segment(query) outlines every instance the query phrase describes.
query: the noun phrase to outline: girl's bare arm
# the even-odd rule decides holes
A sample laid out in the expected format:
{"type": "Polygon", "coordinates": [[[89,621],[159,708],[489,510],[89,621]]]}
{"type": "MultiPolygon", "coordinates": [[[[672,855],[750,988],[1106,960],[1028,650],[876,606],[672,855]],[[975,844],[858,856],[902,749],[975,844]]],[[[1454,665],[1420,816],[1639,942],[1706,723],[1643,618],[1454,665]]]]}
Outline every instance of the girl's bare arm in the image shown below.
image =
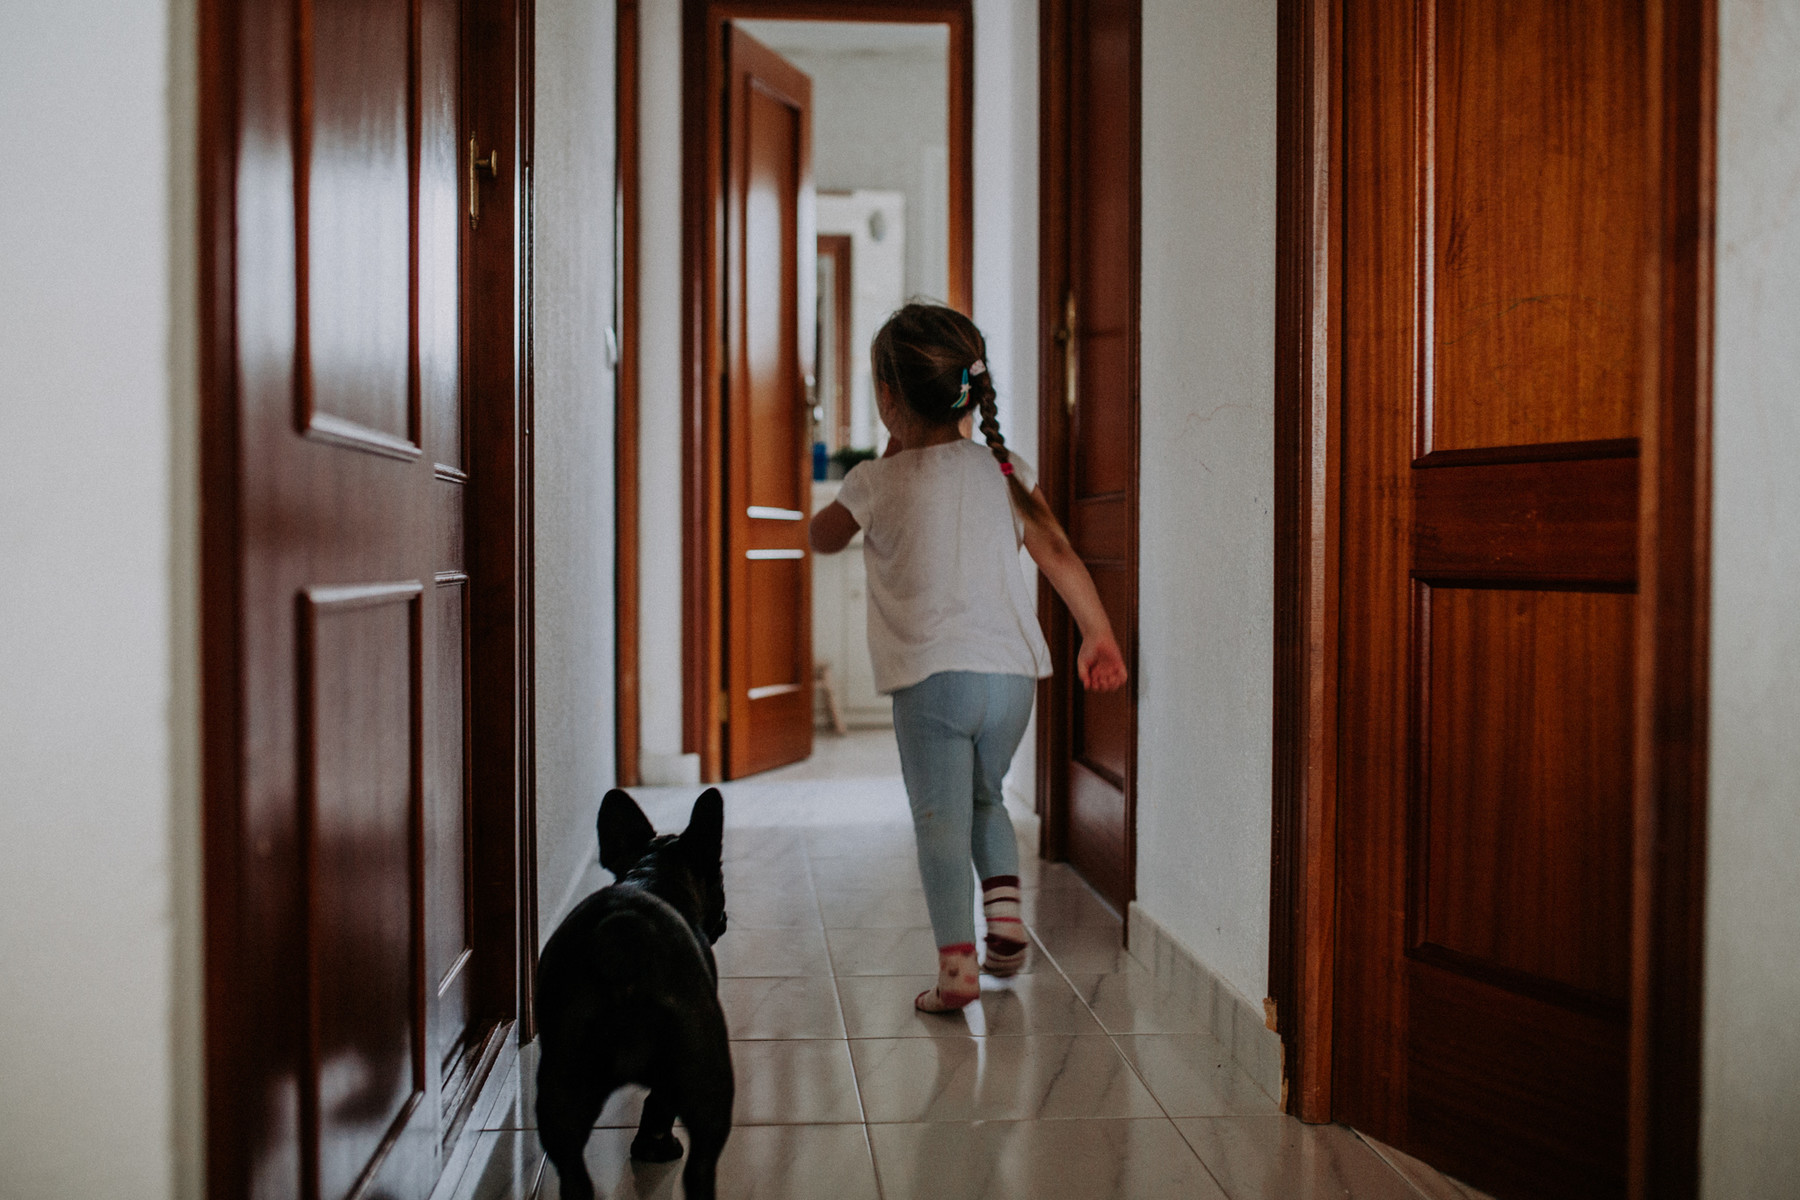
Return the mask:
{"type": "Polygon", "coordinates": [[[1031,522],[1025,523],[1025,547],[1069,609],[1082,633],[1082,644],[1077,664],[1081,682],[1092,691],[1112,691],[1123,685],[1128,674],[1108,617],[1087,569],[1059,526],[1041,530],[1031,522]]]}
{"type": "Polygon", "coordinates": [[[809,539],[813,549],[820,554],[834,554],[844,549],[861,528],[850,511],[837,501],[833,501],[812,518],[809,528],[809,539]]]}

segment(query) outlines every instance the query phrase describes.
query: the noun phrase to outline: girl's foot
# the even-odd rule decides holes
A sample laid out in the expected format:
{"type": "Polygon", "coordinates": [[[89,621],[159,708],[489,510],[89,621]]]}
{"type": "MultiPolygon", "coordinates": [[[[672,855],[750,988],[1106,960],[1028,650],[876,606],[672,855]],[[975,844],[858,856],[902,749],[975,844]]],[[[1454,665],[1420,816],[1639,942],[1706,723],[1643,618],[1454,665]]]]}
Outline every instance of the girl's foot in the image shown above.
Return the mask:
{"type": "Polygon", "coordinates": [[[920,1012],[937,1013],[958,1011],[979,997],[979,982],[975,948],[972,942],[940,947],[937,985],[933,988],[920,993],[915,999],[915,1008],[920,1012]]]}
{"type": "Polygon", "coordinates": [[[985,960],[982,965],[982,971],[997,977],[1008,977],[1017,973],[1024,964],[1028,943],[1021,917],[1019,880],[1017,876],[994,876],[983,881],[983,906],[987,929],[985,960]]]}

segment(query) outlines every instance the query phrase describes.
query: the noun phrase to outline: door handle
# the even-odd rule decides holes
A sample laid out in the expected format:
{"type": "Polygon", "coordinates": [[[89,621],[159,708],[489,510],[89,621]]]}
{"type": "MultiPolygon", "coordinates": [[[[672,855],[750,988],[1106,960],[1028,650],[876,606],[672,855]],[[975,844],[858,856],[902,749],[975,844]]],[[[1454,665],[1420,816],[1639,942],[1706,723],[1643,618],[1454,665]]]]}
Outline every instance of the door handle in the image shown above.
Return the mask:
{"type": "Polygon", "coordinates": [[[493,149],[485,159],[478,156],[476,135],[472,131],[468,145],[468,194],[469,216],[471,230],[479,226],[480,212],[478,170],[486,170],[491,178],[498,178],[498,151],[493,149]]]}
{"type": "Polygon", "coordinates": [[[1064,399],[1066,412],[1072,417],[1078,404],[1079,352],[1077,337],[1077,304],[1075,292],[1071,289],[1066,293],[1063,327],[1056,332],[1055,339],[1063,346],[1064,370],[1064,399]]]}

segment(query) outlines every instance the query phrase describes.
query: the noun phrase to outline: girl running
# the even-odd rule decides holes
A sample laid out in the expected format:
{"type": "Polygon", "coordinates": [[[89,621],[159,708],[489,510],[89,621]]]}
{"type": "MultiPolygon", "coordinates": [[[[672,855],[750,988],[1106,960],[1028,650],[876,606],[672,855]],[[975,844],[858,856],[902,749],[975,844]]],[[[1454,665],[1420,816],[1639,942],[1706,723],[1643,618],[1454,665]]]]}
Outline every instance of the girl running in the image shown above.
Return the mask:
{"type": "Polygon", "coordinates": [[[1023,965],[1027,944],[1020,913],[1017,845],[1000,786],[1029,719],[1037,679],[1051,674],[1050,657],[1016,551],[1022,543],[1073,614],[1083,636],[1077,667],[1085,688],[1112,691],[1127,680],[1124,660],[1090,576],[1038,490],[1030,466],[1004,446],[982,334],[968,318],[947,307],[914,303],[893,314],[873,341],[872,362],[879,412],[892,437],[882,459],[857,465],[845,477],[837,500],[814,516],[809,535],[815,551],[836,554],[861,530],[868,577],[868,640],[877,690],[892,695],[894,724],[916,836],[919,869],[939,953],[937,984],[914,999],[921,1012],[956,1011],[979,997],[970,860],[982,883],[987,952],[979,970],[1010,976],[1023,965]],[[977,412],[986,446],[969,440],[977,412]]]}

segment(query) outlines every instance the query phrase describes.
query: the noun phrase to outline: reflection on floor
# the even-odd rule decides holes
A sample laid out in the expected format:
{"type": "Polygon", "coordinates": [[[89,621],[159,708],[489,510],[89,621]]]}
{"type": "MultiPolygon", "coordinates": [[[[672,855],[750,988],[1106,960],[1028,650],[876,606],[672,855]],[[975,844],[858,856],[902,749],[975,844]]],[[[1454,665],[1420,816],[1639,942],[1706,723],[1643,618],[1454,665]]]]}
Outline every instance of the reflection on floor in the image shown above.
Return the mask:
{"type": "MultiPolygon", "coordinates": [[[[1007,982],[984,979],[982,1000],[955,1017],[913,1013],[912,996],[931,983],[935,962],[891,732],[822,737],[810,762],[726,786],[729,932],[717,947],[738,1086],[734,1129],[721,1163],[721,1197],[793,1200],[1206,1197],[1256,1200],[1468,1200],[1476,1194],[1339,1126],[1309,1127],[1287,1117],[1121,948],[1120,921],[1065,866],[1038,862],[1031,845],[1022,848],[1025,917],[1036,942],[1025,973],[1007,982]]],[[[554,1200],[559,1190],[533,1132],[534,1047],[524,1048],[489,1106],[473,1115],[463,1152],[438,1191],[443,1200],[554,1200]]],[[[680,1165],[633,1165],[627,1153],[642,1094],[616,1093],[588,1147],[589,1168],[606,1200],[680,1197],[680,1165]]],[[[633,791],[660,829],[681,828],[695,790],[646,788],[633,791]]],[[[609,880],[595,865],[593,887],[609,880]]]]}

